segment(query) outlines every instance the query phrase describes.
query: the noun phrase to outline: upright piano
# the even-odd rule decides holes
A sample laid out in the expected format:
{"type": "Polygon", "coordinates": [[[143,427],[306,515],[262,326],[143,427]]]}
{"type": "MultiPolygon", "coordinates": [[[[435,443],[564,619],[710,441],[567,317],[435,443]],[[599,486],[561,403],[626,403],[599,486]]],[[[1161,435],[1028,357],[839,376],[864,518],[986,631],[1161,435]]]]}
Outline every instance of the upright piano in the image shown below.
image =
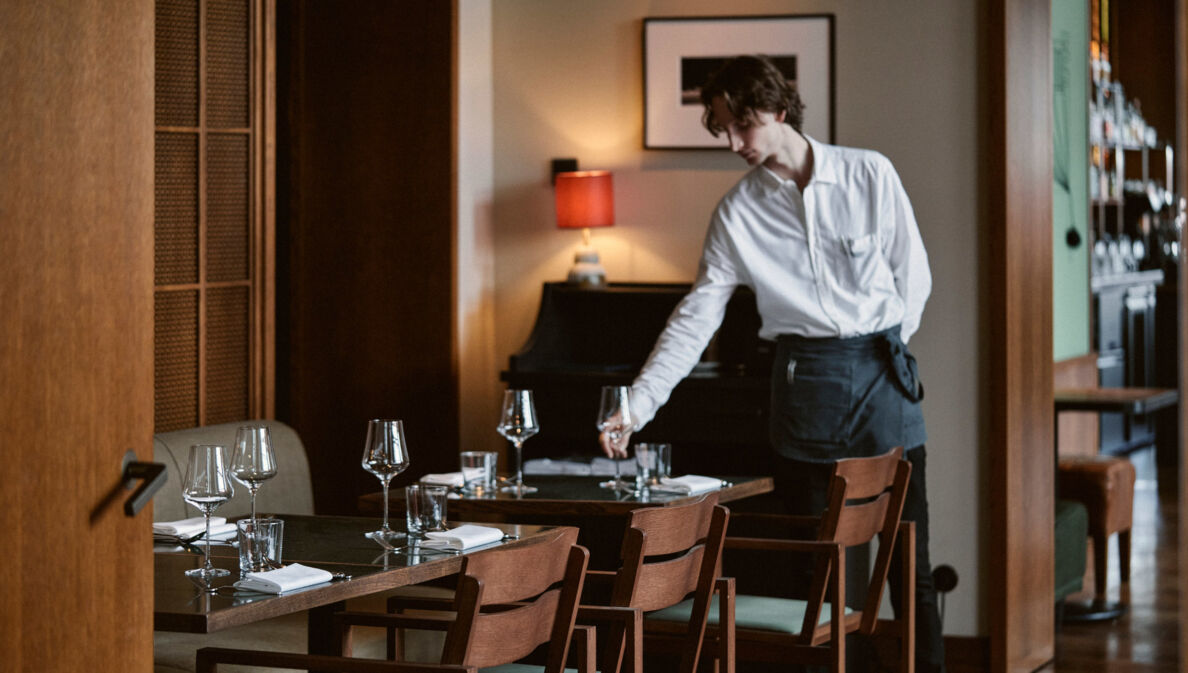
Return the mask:
{"type": "MultiPolygon", "coordinates": [[[[524,444],[524,458],[593,456],[598,453],[596,422],[601,385],[629,385],[642,367],[673,309],[690,288],[689,284],[613,283],[599,289],[586,289],[569,283],[545,283],[535,327],[523,348],[509,357],[509,367],[500,375],[510,388],[533,389],[541,433],[524,444]]],[[[758,338],[760,323],[753,292],[742,287],[732,296],[722,325],[691,374],[677,386],[667,404],[633,440],[672,443],[674,473],[725,475],[772,475],[771,452],[768,436],[769,382],[774,343],[758,338]]]]}

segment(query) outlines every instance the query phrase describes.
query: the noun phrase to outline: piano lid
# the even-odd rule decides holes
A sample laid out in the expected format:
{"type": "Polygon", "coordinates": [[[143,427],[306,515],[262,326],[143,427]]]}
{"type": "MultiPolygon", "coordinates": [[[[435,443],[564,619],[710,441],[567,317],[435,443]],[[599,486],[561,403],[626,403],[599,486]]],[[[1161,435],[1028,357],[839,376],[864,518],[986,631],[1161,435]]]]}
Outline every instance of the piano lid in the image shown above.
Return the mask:
{"type": "MultiPolygon", "coordinates": [[[[544,283],[536,324],[525,345],[509,358],[509,372],[633,374],[641,369],[672,312],[691,287],[684,283],[611,283],[604,288],[588,289],[567,283],[544,283]]],[[[767,377],[771,360],[771,344],[757,337],[760,324],[753,293],[747,288],[739,288],[728,306],[723,325],[708,347],[693,375],[734,375],[760,373],[767,377]]]]}

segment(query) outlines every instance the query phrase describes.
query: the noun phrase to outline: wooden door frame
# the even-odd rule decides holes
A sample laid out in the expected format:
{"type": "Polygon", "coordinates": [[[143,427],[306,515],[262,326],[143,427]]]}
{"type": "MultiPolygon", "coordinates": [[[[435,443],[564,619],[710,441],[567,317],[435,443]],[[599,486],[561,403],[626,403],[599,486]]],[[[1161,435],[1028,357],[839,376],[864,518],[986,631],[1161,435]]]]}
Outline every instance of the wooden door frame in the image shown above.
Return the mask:
{"type": "MultiPolygon", "coordinates": [[[[987,269],[983,278],[989,300],[984,317],[990,337],[983,350],[990,393],[987,430],[990,483],[990,585],[1002,589],[987,593],[991,625],[990,664],[993,672],[1033,671],[1054,657],[1053,570],[1050,564],[1036,564],[1035,559],[1053,556],[1053,451],[1051,296],[1052,248],[1051,223],[1051,73],[1050,4],[1016,0],[991,0],[987,15],[989,61],[986,65],[989,99],[985,151],[988,176],[985,198],[989,219],[983,241],[987,269]]],[[[1176,190],[1180,196],[1188,193],[1188,0],[1176,0],[1176,190]]],[[[1183,572],[1188,550],[1188,442],[1183,421],[1188,412],[1188,397],[1180,396],[1179,484],[1181,595],[1188,595],[1188,576],[1183,572]]],[[[1181,254],[1178,297],[1179,345],[1179,389],[1188,391],[1188,339],[1183,338],[1188,292],[1188,274],[1181,254]]],[[[1188,621],[1188,601],[1180,601],[1180,625],[1188,621]]],[[[1181,670],[1188,671],[1188,659],[1181,653],[1181,670]]]]}
{"type": "Polygon", "coordinates": [[[983,242],[988,262],[984,278],[989,297],[983,317],[989,338],[985,347],[989,388],[987,438],[990,487],[989,585],[1000,589],[989,593],[991,671],[1033,671],[1054,657],[1054,567],[1034,560],[1052,557],[1054,532],[1054,442],[1052,327],[1052,154],[1050,4],[1024,0],[994,0],[989,4],[988,124],[988,222],[983,242]]]}

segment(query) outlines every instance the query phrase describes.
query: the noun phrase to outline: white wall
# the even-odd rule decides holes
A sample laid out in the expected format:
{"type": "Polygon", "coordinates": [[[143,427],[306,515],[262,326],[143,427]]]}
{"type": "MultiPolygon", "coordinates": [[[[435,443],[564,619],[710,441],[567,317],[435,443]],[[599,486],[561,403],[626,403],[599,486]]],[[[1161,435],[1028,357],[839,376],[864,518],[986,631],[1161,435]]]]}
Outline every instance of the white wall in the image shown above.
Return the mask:
{"type": "Polygon", "coordinates": [[[495,342],[494,261],[494,241],[492,228],[493,170],[493,146],[492,11],[491,0],[461,0],[458,4],[458,142],[456,274],[457,303],[456,310],[459,349],[460,447],[464,450],[491,450],[500,448],[501,443],[493,430],[498,409],[499,381],[495,342]]]}
{"type": "MultiPolygon", "coordinates": [[[[927,0],[905,3],[873,3],[860,0],[815,1],[737,0],[727,8],[711,0],[602,0],[592,3],[563,0],[501,0],[492,4],[494,212],[494,378],[530,334],[543,281],[564,279],[579,234],[554,228],[548,161],[554,157],[578,157],[582,168],[606,168],[615,172],[617,226],[592,232],[611,281],[691,281],[708,218],[718,198],[744,171],[743,161],[726,152],[642,150],[642,18],[652,16],[831,13],[836,15],[836,143],[878,149],[893,160],[912,199],[932,264],[935,285],[920,332],[911,340],[928,391],[924,404],[929,430],[929,487],[932,516],[932,562],[954,565],[961,581],[946,601],[945,632],[957,635],[988,635],[989,627],[980,604],[989,590],[979,580],[987,521],[981,501],[986,492],[978,414],[979,347],[977,213],[978,87],[976,3],[927,0]]],[[[480,420],[486,429],[494,414],[480,420]]]]}

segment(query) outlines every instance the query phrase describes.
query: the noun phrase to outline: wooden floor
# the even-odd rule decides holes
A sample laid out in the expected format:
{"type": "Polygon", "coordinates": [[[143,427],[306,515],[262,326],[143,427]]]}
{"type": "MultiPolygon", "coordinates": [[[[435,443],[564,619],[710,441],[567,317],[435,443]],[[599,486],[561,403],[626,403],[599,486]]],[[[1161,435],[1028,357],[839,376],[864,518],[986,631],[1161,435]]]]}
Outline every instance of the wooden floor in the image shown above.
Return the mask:
{"type": "MultiPolygon", "coordinates": [[[[1163,471],[1156,468],[1153,449],[1131,454],[1138,473],[1134,508],[1131,579],[1128,587],[1121,587],[1119,582],[1116,540],[1110,542],[1108,592],[1110,600],[1121,600],[1129,604],[1129,612],[1115,622],[1062,625],[1057,633],[1055,662],[1041,669],[1045,673],[1179,673],[1179,657],[1177,529],[1177,488],[1174,469],[1163,471]]],[[[1086,587],[1092,587],[1092,581],[1087,578],[1086,587]]],[[[1088,598],[1090,593],[1077,598],[1088,598]]]]}

